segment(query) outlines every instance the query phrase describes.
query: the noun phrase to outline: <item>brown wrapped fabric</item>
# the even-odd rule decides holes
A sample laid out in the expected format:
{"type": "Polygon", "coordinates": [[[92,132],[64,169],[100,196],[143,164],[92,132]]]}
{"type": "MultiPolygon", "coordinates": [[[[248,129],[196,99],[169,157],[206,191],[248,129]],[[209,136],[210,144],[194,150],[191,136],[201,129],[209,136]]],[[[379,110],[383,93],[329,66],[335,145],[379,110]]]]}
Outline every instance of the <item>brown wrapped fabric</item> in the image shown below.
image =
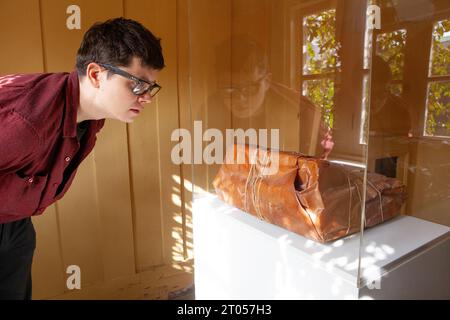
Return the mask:
{"type": "MultiPolygon", "coordinates": [[[[219,198],[225,202],[268,222],[319,242],[328,242],[360,231],[363,182],[363,171],[355,168],[291,152],[279,152],[279,170],[273,175],[263,175],[267,167],[261,157],[262,152],[254,147],[234,145],[227,153],[227,158],[235,160],[222,165],[213,183],[219,198]],[[238,150],[245,154],[245,164],[236,164],[238,150]],[[249,157],[254,151],[258,155],[256,164],[250,164],[249,157]]],[[[401,207],[406,198],[405,187],[399,180],[368,172],[368,183],[366,193],[365,227],[370,227],[392,218],[400,213],[401,207]]],[[[266,161],[270,151],[265,156],[266,161]]]]}

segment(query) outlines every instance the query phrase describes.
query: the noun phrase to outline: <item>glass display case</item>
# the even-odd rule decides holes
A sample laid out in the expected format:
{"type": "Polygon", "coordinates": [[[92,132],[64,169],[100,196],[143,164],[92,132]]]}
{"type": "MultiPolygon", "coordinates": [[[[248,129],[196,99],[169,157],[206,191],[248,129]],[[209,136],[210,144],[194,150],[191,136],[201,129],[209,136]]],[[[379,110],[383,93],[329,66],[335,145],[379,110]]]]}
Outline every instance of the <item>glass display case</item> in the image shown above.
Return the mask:
{"type": "Polygon", "coordinates": [[[450,222],[450,2],[443,0],[246,0],[222,0],[218,1],[189,1],[187,5],[187,27],[189,111],[187,117],[193,131],[199,132],[203,158],[193,165],[194,217],[194,242],[196,265],[196,289],[198,298],[408,298],[409,280],[398,273],[415,277],[413,269],[439,274],[441,287],[421,273],[418,285],[427,297],[448,297],[450,280],[448,255],[450,222]],[[233,143],[238,143],[238,134],[244,134],[241,143],[280,153],[278,178],[263,173],[260,157],[252,165],[248,153],[245,164],[232,166],[215,160],[223,159],[233,143]],[[314,200],[301,197],[315,188],[314,200]],[[288,161],[294,174],[284,175],[288,161]],[[415,265],[402,268],[408,259],[415,265]],[[304,172],[306,162],[310,163],[308,173],[304,172]],[[256,169],[259,177],[249,176],[256,169]],[[253,205],[246,205],[250,196],[253,205]],[[297,208],[288,201],[297,201],[297,208]]]}

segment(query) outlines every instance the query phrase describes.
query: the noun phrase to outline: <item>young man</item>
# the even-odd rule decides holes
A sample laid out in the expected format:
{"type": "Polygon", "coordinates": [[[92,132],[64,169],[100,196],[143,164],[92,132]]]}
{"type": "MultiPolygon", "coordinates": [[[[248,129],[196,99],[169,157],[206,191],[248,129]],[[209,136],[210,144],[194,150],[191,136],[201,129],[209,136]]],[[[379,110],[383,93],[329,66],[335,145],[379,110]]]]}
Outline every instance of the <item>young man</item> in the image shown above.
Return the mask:
{"type": "Polygon", "coordinates": [[[30,216],[40,214],[50,205],[63,197],[73,181],[77,168],[94,147],[97,133],[103,128],[105,118],[116,119],[130,124],[143,111],[145,104],[150,102],[161,87],[156,82],[158,72],[165,66],[159,39],[139,23],[130,19],[117,18],[91,27],[85,35],[77,54],[76,71],[69,73],[14,75],[0,77],[0,299],[31,299],[31,266],[35,243],[35,233],[30,216]]]}

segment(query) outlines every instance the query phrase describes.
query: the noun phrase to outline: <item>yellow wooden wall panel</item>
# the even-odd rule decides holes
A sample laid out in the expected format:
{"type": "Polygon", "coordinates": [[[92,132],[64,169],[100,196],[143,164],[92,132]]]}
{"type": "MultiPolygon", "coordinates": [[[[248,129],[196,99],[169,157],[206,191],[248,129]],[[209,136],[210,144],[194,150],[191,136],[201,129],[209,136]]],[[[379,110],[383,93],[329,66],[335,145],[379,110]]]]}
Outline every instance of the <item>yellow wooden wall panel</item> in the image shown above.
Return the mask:
{"type": "MultiPolygon", "coordinates": [[[[190,58],[188,8],[189,2],[182,0],[177,0],[177,29],[178,45],[177,49],[178,59],[178,80],[177,84],[179,99],[179,124],[180,128],[184,128],[192,132],[193,125],[191,120],[190,97],[190,81],[189,72],[190,68],[189,63],[190,58]]],[[[192,198],[193,164],[182,164],[181,167],[180,187],[182,204],[184,235],[184,250],[187,259],[192,259],[194,255],[193,250],[192,205],[192,198]]]]}
{"type": "Polygon", "coordinates": [[[97,180],[95,174],[95,166],[92,153],[79,167],[77,174],[71,187],[62,200],[57,203],[57,208],[60,225],[61,239],[64,266],[75,265],[79,266],[81,270],[81,286],[83,287],[98,282],[104,281],[104,268],[102,246],[102,239],[104,236],[102,232],[100,217],[98,212],[99,208],[97,190],[97,180]]]}
{"type": "MultiPolygon", "coordinates": [[[[188,9],[189,33],[188,37],[190,50],[189,69],[191,80],[190,97],[192,121],[203,121],[203,131],[209,128],[217,128],[223,130],[231,127],[231,113],[223,101],[218,100],[220,96],[220,89],[230,84],[231,50],[230,46],[231,28],[231,1],[211,1],[201,0],[191,2],[188,9]]],[[[218,169],[217,165],[210,166],[203,164],[194,166],[194,174],[193,181],[197,190],[213,191],[211,183],[218,169]]]]}
{"type": "Polygon", "coordinates": [[[155,14],[155,30],[163,39],[167,39],[165,42],[165,49],[164,53],[167,60],[167,68],[161,78],[161,82],[166,83],[166,93],[158,99],[159,145],[159,149],[161,168],[161,179],[163,222],[162,226],[163,230],[163,243],[164,263],[169,265],[175,262],[180,262],[184,261],[184,251],[183,222],[181,200],[181,187],[177,179],[181,174],[181,167],[173,163],[171,157],[171,151],[172,147],[171,138],[172,132],[179,127],[178,97],[177,82],[177,27],[176,0],[171,0],[162,2],[158,1],[153,1],[153,7],[160,7],[161,14],[155,14]]]}
{"type": "Polygon", "coordinates": [[[296,67],[292,60],[290,49],[294,45],[289,42],[294,38],[291,32],[290,17],[290,13],[287,7],[286,1],[271,1],[267,3],[266,8],[270,17],[268,35],[268,43],[269,71],[271,74],[271,86],[268,93],[265,112],[267,128],[280,129],[280,149],[284,150],[299,151],[299,142],[300,138],[299,125],[300,91],[290,80],[291,70],[295,69],[296,67]],[[285,88],[284,92],[281,88],[285,88]]]}
{"type": "Polygon", "coordinates": [[[123,15],[122,0],[97,0],[93,1],[83,0],[72,1],[68,0],[41,0],[41,18],[43,30],[44,50],[47,72],[68,71],[74,70],[76,53],[81,42],[83,36],[90,26],[97,22],[101,22],[111,18],[119,17],[123,15]],[[79,5],[81,13],[81,30],[74,29],[70,31],[66,26],[66,21],[69,16],[66,11],[70,5],[79,5]]]}
{"type": "Polygon", "coordinates": [[[182,218],[180,186],[176,181],[176,177],[180,177],[180,166],[173,164],[171,160],[171,134],[178,126],[177,59],[176,0],[162,2],[154,1],[139,2],[133,1],[125,1],[125,9],[126,17],[138,20],[149,28],[158,37],[162,38],[162,44],[166,67],[161,73],[159,81],[163,88],[153,103],[147,106],[143,117],[129,127],[130,155],[131,163],[135,214],[135,222],[137,257],[137,269],[142,270],[157,264],[166,263],[179,260],[183,253],[182,218]],[[154,244],[149,249],[149,243],[154,244]]]}
{"type": "Polygon", "coordinates": [[[43,62],[42,49],[41,32],[39,14],[39,0],[20,0],[16,1],[0,0],[0,74],[43,72],[42,60],[43,62]]]}
{"type": "Polygon", "coordinates": [[[162,240],[160,190],[159,157],[157,150],[158,139],[156,115],[157,115],[155,104],[147,106],[142,115],[128,128],[129,132],[129,145],[130,151],[129,155],[131,172],[133,209],[134,207],[133,218],[134,233],[136,256],[136,270],[139,271],[153,265],[162,264],[162,240]]]}
{"type": "Polygon", "coordinates": [[[100,226],[102,234],[101,240],[103,259],[105,278],[107,280],[135,273],[135,266],[132,213],[131,206],[130,181],[129,174],[127,137],[126,124],[111,120],[106,122],[105,126],[98,136],[97,144],[95,148],[94,158],[97,183],[98,207],[100,218],[100,226]]]}

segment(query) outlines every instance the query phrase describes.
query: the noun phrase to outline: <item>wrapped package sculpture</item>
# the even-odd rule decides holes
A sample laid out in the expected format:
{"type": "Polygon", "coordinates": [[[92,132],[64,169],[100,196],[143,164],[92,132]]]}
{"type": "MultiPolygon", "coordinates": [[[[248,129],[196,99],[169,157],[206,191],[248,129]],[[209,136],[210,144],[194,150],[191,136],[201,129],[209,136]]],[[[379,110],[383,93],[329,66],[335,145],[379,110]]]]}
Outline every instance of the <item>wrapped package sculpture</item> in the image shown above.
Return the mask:
{"type": "MultiPolygon", "coordinates": [[[[363,200],[364,170],[292,152],[272,151],[264,151],[252,146],[235,144],[228,149],[225,163],[221,167],[213,182],[218,197],[225,202],[272,224],[276,225],[311,239],[324,243],[341,238],[359,231],[361,227],[361,207],[363,200]],[[268,167],[274,164],[267,160],[271,158],[271,152],[277,152],[278,158],[277,170],[267,175],[268,167]],[[239,153],[244,161],[238,161],[239,153]]],[[[399,180],[374,173],[367,173],[364,226],[372,227],[398,215],[406,198],[405,186],[399,180]]]]}

